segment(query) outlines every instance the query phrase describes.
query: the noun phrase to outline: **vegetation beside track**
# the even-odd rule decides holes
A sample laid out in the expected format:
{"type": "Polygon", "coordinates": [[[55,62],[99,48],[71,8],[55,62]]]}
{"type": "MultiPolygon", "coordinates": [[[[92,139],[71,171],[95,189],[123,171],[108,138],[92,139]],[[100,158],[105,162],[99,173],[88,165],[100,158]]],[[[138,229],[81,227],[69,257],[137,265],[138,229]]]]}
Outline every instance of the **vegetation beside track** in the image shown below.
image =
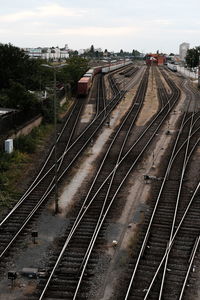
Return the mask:
{"type": "Polygon", "coordinates": [[[41,156],[46,144],[53,132],[53,125],[49,124],[46,124],[32,130],[30,134],[26,136],[21,136],[14,141],[14,149],[13,153],[9,154],[2,151],[0,154],[0,210],[10,207],[15,198],[22,192],[23,186],[28,179],[30,170],[31,170],[41,156]]]}

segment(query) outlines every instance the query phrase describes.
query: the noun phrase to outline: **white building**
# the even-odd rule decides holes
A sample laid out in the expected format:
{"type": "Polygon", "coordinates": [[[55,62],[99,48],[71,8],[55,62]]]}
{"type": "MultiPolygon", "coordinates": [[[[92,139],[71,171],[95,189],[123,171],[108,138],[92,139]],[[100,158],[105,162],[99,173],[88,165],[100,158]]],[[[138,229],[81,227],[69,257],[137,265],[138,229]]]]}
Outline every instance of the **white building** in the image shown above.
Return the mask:
{"type": "Polygon", "coordinates": [[[179,49],[179,55],[181,60],[184,60],[186,56],[187,52],[188,48],[189,50],[190,44],[188,43],[183,42],[185,43],[180,44],[179,49]]]}
{"type": "Polygon", "coordinates": [[[42,56],[42,48],[38,47],[40,48],[25,48],[23,49],[26,53],[28,55],[32,58],[41,58],[42,56]]]}
{"type": "Polygon", "coordinates": [[[26,53],[28,55],[32,58],[39,58],[43,59],[56,61],[63,60],[69,58],[68,47],[67,43],[64,48],[60,49],[58,46],[49,48],[48,47],[40,48],[42,47],[34,48],[25,48],[23,49],[26,53]]]}

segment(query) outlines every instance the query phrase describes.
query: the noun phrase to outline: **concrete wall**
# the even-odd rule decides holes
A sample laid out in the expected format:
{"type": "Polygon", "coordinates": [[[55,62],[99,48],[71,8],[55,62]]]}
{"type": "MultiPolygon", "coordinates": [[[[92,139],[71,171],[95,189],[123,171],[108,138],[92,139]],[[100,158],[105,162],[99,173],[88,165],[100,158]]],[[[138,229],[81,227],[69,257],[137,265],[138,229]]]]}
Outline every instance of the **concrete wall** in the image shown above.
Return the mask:
{"type": "Polygon", "coordinates": [[[33,129],[33,128],[37,127],[41,124],[43,117],[41,116],[39,116],[35,118],[34,119],[27,123],[26,124],[25,126],[19,129],[18,129],[16,133],[11,135],[9,138],[15,139],[15,138],[20,136],[21,135],[28,135],[33,129]]]}

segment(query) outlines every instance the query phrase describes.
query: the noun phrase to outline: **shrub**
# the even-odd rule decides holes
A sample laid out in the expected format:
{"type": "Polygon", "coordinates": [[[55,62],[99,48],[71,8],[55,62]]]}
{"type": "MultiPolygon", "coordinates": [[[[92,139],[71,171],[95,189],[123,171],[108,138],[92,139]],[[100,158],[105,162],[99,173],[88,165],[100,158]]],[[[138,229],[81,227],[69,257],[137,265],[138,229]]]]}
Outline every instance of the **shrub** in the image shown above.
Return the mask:
{"type": "Polygon", "coordinates": [[[21,136],[15,140],[14,141],[14,145],[15,149],[16,149],[22,152],[30,153],[34,153],[36,149],[36,144],[35,139],[30,135],[26,135],[28,136],[21,136]]]}
{"type": "Polygon", "coordinates": [[[0,207],[7,207],[9,208],[11,204],[11,202],[12,202],[10,197],[8,193],[4,191],[5,192],[0,191],[0,207]]]}

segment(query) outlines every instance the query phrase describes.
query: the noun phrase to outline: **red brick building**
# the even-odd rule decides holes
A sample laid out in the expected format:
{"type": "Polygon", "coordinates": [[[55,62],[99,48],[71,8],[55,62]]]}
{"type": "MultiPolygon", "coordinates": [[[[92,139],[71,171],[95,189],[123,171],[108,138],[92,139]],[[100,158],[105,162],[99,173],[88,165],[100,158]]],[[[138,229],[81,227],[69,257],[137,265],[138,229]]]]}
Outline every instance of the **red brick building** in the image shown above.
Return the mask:
{"type": "Polygon", "coordinates": [[[166,57],[164,55],[160,54],[147,54],[146,57],[146,64],[149,65],[155,64],[158,65],[164,65],[165,61],[166,61],[166,57]]]}

